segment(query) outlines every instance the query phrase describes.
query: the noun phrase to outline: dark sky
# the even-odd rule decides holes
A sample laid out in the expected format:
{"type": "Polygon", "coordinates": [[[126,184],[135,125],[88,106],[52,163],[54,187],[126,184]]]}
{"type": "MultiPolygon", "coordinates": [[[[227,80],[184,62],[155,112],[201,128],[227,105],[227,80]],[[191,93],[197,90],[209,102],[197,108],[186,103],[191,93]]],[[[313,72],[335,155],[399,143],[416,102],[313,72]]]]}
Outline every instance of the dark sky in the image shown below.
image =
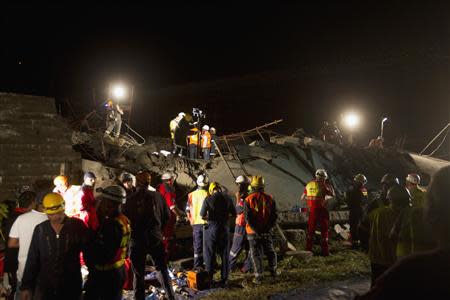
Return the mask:
{"type": "Polygon", "coordinates": [[[3,5],[0,9],[1,22],[0,63],[0,90],[71,98],[77,95],[90,95],[92,89],[103,90],[112,80],[123,80],[131,83],[140,91],[150,91],[190,82],[224,78],[265,71],[300,69],[307,74],[314,74],[314,88],[308,96],[318,99],[316,105],[324,106],[324,116],[318,116],[314,129],[325,119],[331,119],[339,107],[360,98],[359,107],[371,109],[377,107],[371,121],[376,120],[386,113],[399,122],[393,125],[399,134],[405,134],[415,141],[414,146],[422,145],[449,120],[450,74],[450,5],[445,2],[433,1],[415,4],[407,1],[311,1],[307,3],[275,1],[240,3],[245,1],[185,1],[185,3],[168,2],[163,6],[146,6],[142,4],[75,4],[3,5]],[[430,110],[425,115],[423,106],[430,110]],[[420,124],[410,128],[411,123],[420,124]]]}

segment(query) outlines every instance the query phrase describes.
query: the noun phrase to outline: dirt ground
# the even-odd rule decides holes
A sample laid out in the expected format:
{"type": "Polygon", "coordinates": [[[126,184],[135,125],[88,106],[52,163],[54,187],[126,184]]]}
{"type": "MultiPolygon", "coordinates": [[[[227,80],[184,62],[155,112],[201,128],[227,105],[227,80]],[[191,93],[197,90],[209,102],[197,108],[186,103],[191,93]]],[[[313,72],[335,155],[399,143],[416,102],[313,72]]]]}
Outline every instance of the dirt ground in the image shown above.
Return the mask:
{"type": "MultiPolygon", "coordinates": [[[[346,289],[352,291],[350,286],[357,285],[355,289],[364,292],[367,287],[367,283],[370,273],[370,265],[369,260],[366,254],[362,252],[348,249],[343,246],[337,241],[333,241],[330,248],[333,255],[326,257],[317,256],[321,251],[318,247],[314,249],[316,255],[308,262],[301,261],[294,257],[289,257],[281,258],[279,262],[279,269],[282,273],[276,278],[271,278],[267,276],[263,283],[257,287],[252,282],[253,276],[250,274],[243,274],[238,271],[231,274],[229,288],[217,290],[200,299],[218,299],[222,300],[231,299],[235,300],[256,299],[313,299],[315,298],[300,298],[300,295],[307,295],[316,291],[329,287],[335,290],[339,290],[339,282],[342,282],[342,289],[346,289]]],[[[322,299],[352,299],[350,298],[319,298],[322,299]]],[[[302,249],[304,245],[296,245],[298,249],[302,249]]],[[[320,293],[326,294],[326,290],[320,293]]]]}

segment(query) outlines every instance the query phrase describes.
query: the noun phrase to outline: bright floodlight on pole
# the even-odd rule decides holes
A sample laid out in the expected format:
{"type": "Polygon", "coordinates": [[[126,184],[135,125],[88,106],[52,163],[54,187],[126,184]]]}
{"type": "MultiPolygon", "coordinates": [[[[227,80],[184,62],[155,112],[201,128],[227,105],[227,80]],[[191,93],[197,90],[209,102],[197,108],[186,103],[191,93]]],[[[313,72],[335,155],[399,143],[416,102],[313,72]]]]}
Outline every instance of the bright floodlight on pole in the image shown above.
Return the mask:
{"type": "Polygon", "coordinates": [[[121,85],[122,84],[118,84],[113,86],[112,87],[111,93],[113,98],[117,100],[120,100],[126,97],[126,90],[125,86],[121,85]]]}
{"type": "Polygon", "coordinates": [[[360,118],[359,115],[353,112],[348,112],[350,113],[345,114],[343,118],[344,124],[349,130],[349,142],[352,146],[353,142],[353,132],[358,126],[360,122],[360,118]]]}

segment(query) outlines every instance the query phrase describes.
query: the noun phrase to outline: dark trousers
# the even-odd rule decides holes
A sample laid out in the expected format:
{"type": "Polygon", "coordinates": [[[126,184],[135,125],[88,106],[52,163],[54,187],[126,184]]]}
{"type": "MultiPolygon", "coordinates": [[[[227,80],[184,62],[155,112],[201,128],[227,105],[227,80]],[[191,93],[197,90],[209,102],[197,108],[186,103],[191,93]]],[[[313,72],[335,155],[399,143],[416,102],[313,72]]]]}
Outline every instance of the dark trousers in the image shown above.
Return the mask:
{"type": "Polygon", "coordinates": [[[81,285],[75,289],[76,288],[67,288],[63,290],[54,291],[56,290],[49,288],[43,288],[38,284],[35,288],[32,298],[34,300],[62,300],[60,299],[69,300],[79,300],[81,296],[81,285]]]}
{"type": "Polygon", "coordinates": [[[277,267],[277,257],[273,245],[272,235],[268,234],[264,234],[260,235],[256,234],[248,234],[247,237],[249,242],[250,250],[250,255],[252,263],[254,269],[255,277],[259,278],[263,276],[263,253],[267,256],[269,268],[271,273],[275,272],[277,267]]]}
{"type": "Polygon", "coordinates": [[[363,215],[359,212],[354,211],[350,210],[349,213],[349,221],[351,238],[353,243],[358,243],[360,239],[359,234],[359,228],[362,216],[363,215]]]}
{"type": "Polygon", "coordinates": [[[214,268],[216,253],[218,253],[221,258],[221,277],[222,281],[228,280],[229,266],[229,232],[228,223],[222,224],[224,223],[211,222],[207,225],[205,225],[204,234],[204,258],[205,262],[206,270],[210,275],[212,280],[214,272],[214,268]]]}
{"type": "Polygon", "coordinates": [[[122,291],[125,281],[125,267],[123,266],[119,268],[107,271],[102,271],[94,270],[90,271],[85,287],[86,291],[83,300],[122,300],[122,291]]]}
{"type": "Polygon", "coordinates": [[[375,281],[387,270],[389,269],[389,266],[382,265],[378,264],[371,264],[371,286],[374,286],[375,281]]]}
{"type": "MultiPolygon", "coordinates": [[[[247,238],[245,226],[240,226],[236,225],[235,228],[235,232],[234,232],[232,245],[230,250],[229,269],[231,271],[235,269],[236,267],[237,260],[239,256],[239,255],[245,247],[246,246],[247,238]]],[[[249,255],[248,255],[245,261],[243,269],[248,270],[251,268],[251,260],[249,255]]]]}
{"type": "Polygon", "coordinates": [[[171,285],[167,267],[164,258],[165,255],[163,246],[161,241],[156,241],[150,246],[146,246],[138,242],[137,243],[132,241],[130,257],[131,259],[134,278],[134,291],[136,300],[145,300],[145,290],[144,281],[145,271],[146,255],[150,254],[155,264],[156,269],[160,272],[159,281],[164,288],[169,299],[174,299],[174,294],[171,285]]]}
{"type": "Polygon", "coordinates": [[[199,268],[203,266],[203,250],[204,246],[203,241],[203,226],[205,225],[193,225],[193,241],[194,261],[194,268],[199,268]]]}
{"type": "Polygon", "coordinates": [[[197,152],[198,146],[195,144],[189,144],[189,158],[191,159],[195,159],[197,158],[197,154],[198,150],[197,152]]]}
{"type": "Polygon", "coordinates": [[[306,246],[306,251],[312,251],[312,244],[315,231],[317,223],[321,224],[320,225],[322,254],[326,256],[329,255],[328,241],[329,233],[328,229],[329,227],[329,214],[327,209],[322,207],[317,207],[315,208],[311,208],[308,220],[308,228],[306,246]]]}

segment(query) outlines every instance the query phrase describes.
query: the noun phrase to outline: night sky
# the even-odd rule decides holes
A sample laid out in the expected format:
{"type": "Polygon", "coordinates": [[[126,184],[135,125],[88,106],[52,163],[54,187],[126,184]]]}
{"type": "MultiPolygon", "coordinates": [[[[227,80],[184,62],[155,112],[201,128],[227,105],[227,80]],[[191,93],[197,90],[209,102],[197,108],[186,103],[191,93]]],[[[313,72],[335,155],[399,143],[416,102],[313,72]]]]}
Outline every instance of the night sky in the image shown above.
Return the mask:
{"type": "MultiPolygon", "coordinates": [[[[110,82],[120,80],[132,84],[141,94],[188,83],[233,77],[262,72],[293,70],[304,73],[307,91],[303,88],[298,90],[300,102],[294,105],[299,109],[287,109],[279,118],[291,119],[292,126],[303,127],[309,132],[315,132],[324,120],[336,120],[342,112],[351,108],[361,112],[364,119],[360,134],[362,142],[377,134],[380,119],[385,115],[392,120],[387,126],[386,136],[392,140],[405,134],[409,149],[417,151],[450,120],[450,5],[444,1],[416,4],[405,1],[354,1],[312,2],[308,4],[281,1],[253,2],[243,5],[238,2],[200,1],[184,1],[187,3],[169,2],[164,6],[146,6],[139,4],[126,4],[2,5],[0,14],[2,39],[0,45],[0,91],[53,96],[59,101],[69,98],[74,106],[88,113],[93,89],[100,98],[110,82]],[[322,108],[312,117],[307,114],[311,105],[322,108]]],[[[239,123],[235,122],[222,132],[241,130],[239,123]]],[[[257,114],[250,114],[255,126],[260,123],[257,114]]],[[[179,112],[174,108],[173,116],[179,112]]]]}

